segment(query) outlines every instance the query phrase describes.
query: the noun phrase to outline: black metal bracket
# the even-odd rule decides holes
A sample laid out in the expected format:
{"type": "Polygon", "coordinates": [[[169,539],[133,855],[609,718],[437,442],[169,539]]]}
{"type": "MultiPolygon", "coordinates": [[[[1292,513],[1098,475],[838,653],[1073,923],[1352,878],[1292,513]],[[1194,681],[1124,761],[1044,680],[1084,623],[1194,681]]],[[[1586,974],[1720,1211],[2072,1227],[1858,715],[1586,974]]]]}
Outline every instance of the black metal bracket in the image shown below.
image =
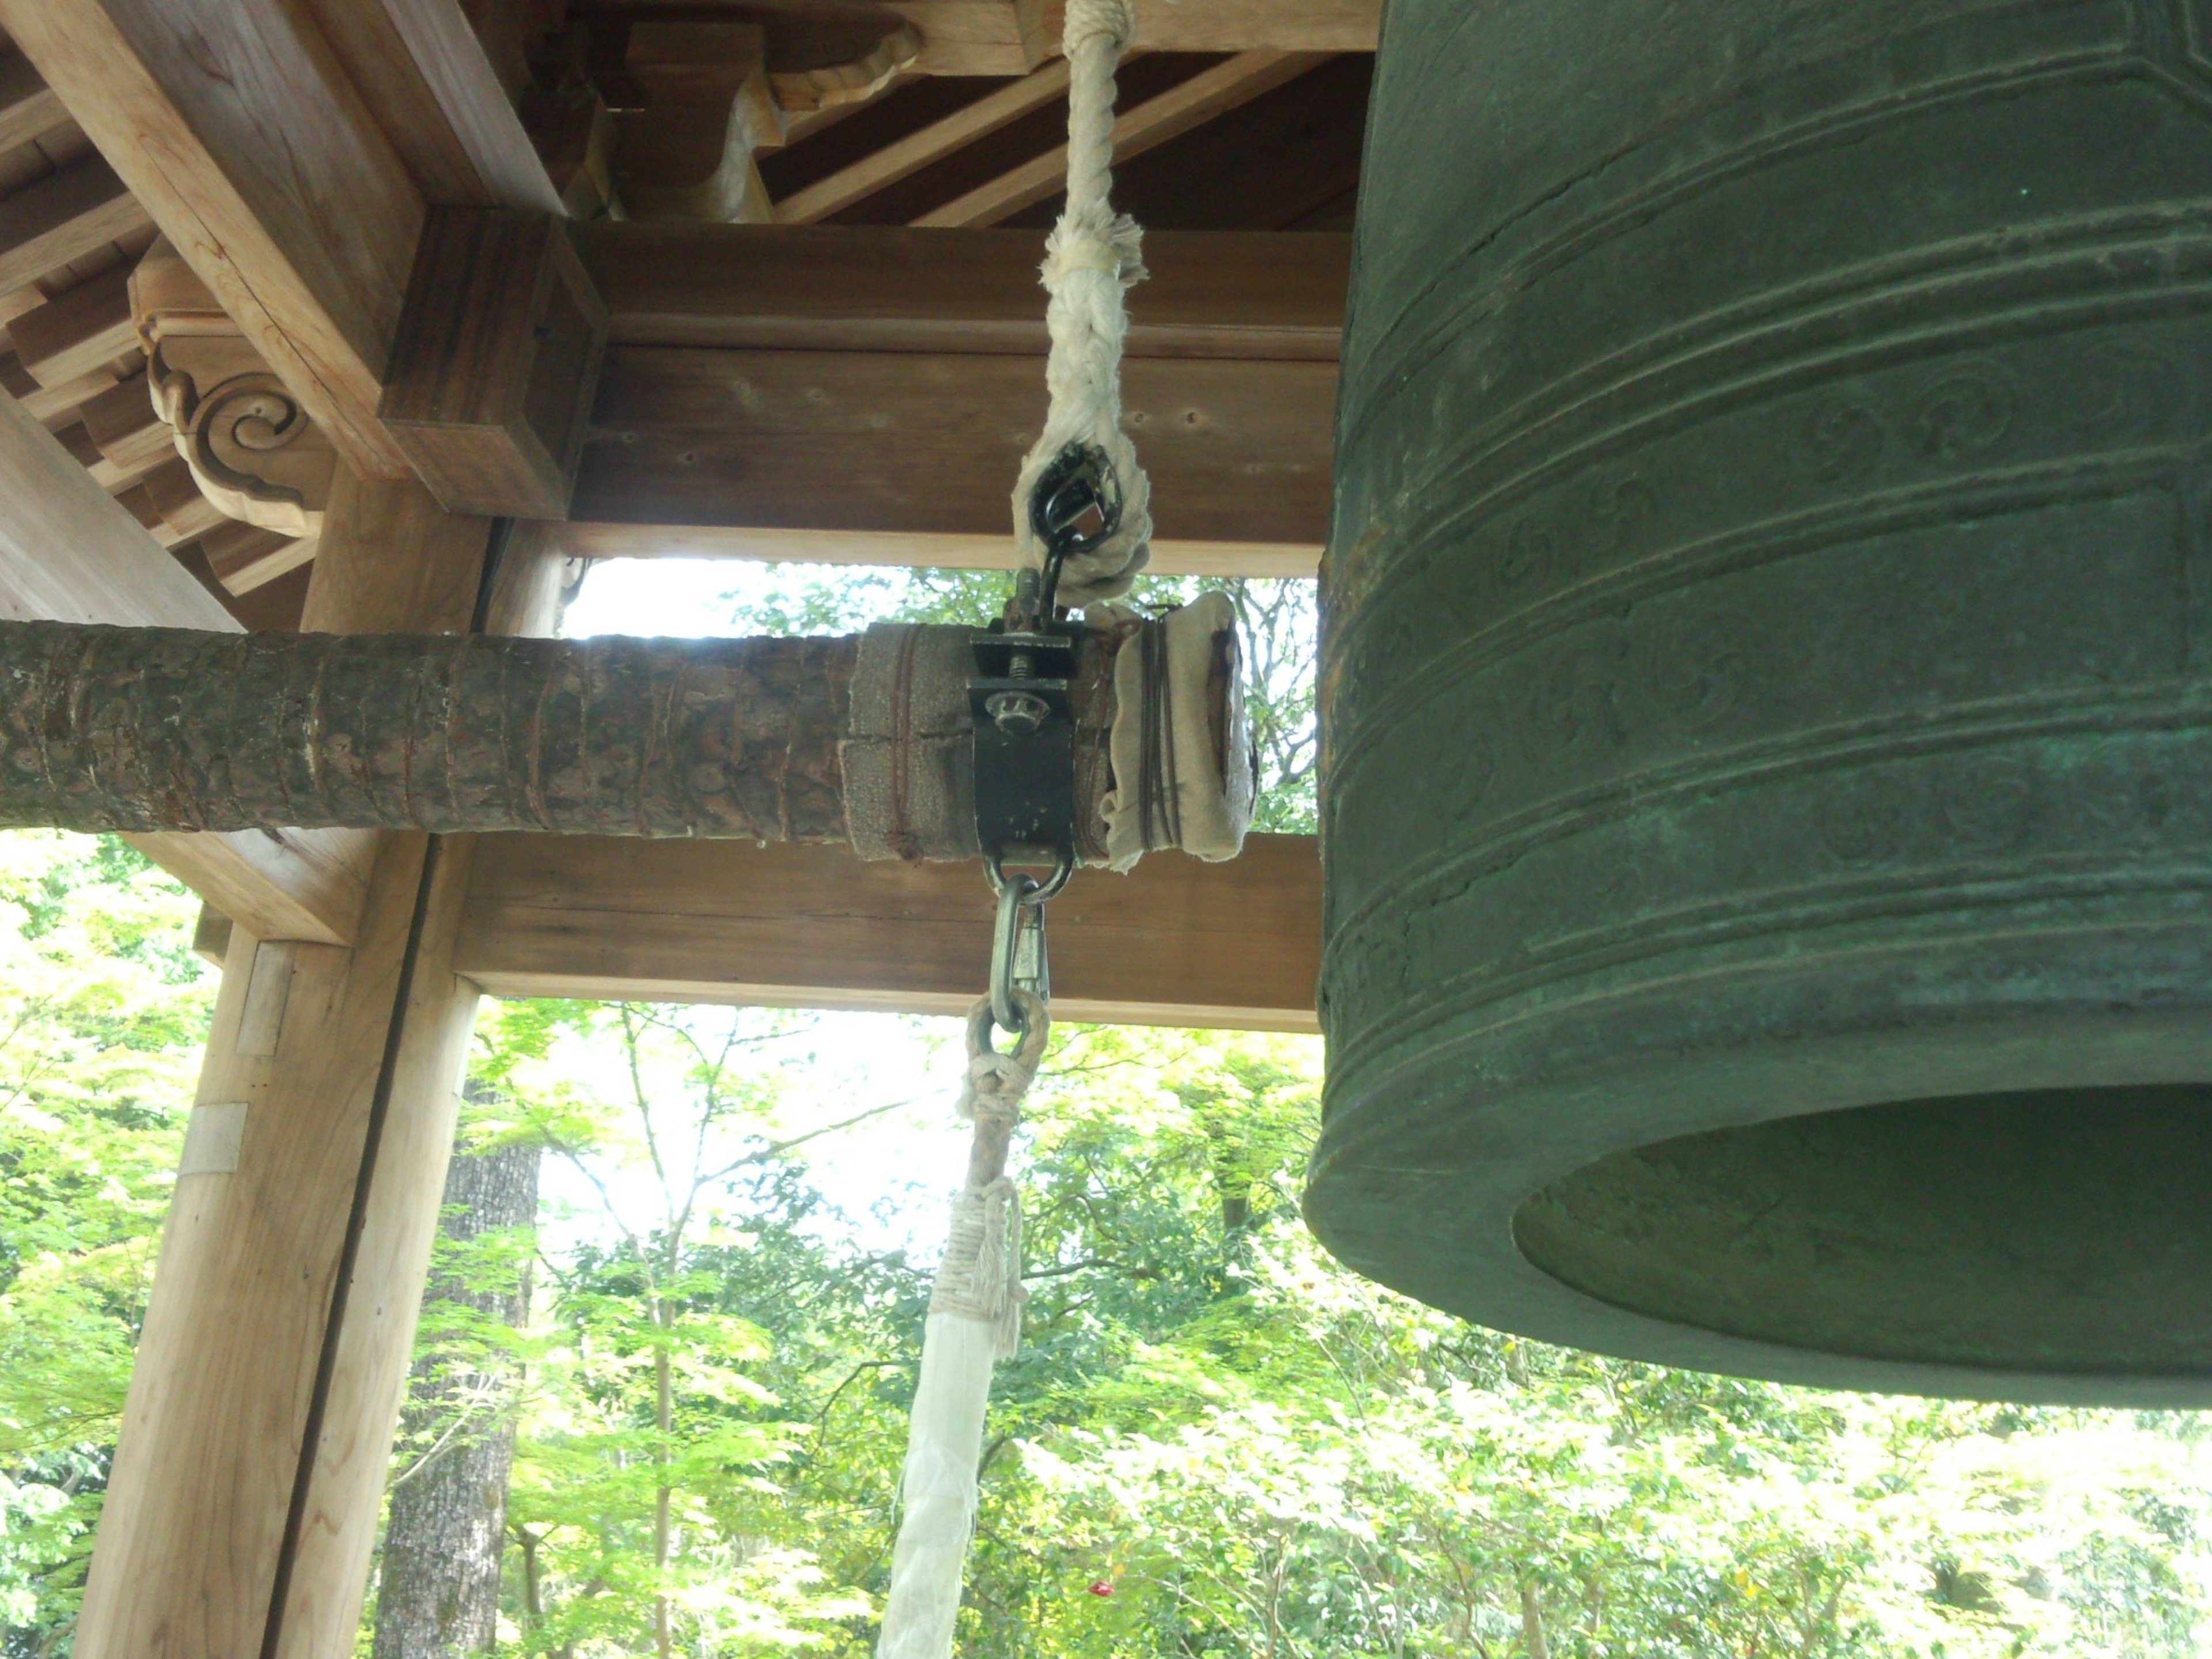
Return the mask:
{"type": "Polygon", "coordinates": [[[1075,724],[1071,690],[1081,644],[1080,628],[1052,622],[1033,630],[979,632],[970,641],[976,671],[969,684],[976,824],[981,851],[994,864],[1042,862],[1072,868],[1076,855],[1075,724]]]}

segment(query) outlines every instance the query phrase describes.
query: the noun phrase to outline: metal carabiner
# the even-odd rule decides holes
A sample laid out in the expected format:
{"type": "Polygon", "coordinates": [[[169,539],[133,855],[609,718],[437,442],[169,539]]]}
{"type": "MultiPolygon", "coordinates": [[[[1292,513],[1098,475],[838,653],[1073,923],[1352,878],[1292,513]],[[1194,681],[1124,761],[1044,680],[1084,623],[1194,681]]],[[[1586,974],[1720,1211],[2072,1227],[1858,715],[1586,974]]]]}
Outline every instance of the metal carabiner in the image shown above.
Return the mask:
{"type": "Polygon", "coordinates": [[[994,1019],[1000,1027],[1018,1037],[1024,1036],[1027,1026],[1013,993],[1024,988],[1042,998],[1048,997],[1048,969],[1044,963],[1041,886],[1032,877],[1018,875],[994,877],[998,896],[990,975],[990,1002],[994,1019]]]}

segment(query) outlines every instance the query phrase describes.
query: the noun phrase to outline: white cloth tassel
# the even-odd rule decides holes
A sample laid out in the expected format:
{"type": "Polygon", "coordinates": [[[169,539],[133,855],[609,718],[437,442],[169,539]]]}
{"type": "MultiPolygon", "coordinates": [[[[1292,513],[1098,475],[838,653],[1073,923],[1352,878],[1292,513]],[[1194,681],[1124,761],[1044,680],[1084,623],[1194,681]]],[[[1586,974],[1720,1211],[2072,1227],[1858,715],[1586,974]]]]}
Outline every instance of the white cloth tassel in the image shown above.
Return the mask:
{"type": "Polygon", "coordinates": [[[959,1314],[932,1312],[927,1322],[920,1382],[912,1409],[909,1442],[901,1486],[902,1514],[878,1659],[949,1659],[977,1502],[976,1466],[981,1455],[987,1403],[1000,1337],[994,1326],[959,1314]]]}
{"type": "Polygon", "coordinates": [[[1042,281],[1049,293],[1048,386],[1051,403],[1044,428],[1022,469],[1013,495],[1015,531],[1022,557],[1041,569],[1048,551],[1030,523],[1030,503],[1037,479],[1071,441],[1102,449],[1113,465],[1123,501],[1117,532],[1096,548],[1067,558],[1058,592],[1060,603],[1079,607],[1125,593],[1150,558],[1149,482],[1121,426],[1120,365],[1127,334],[1126,290],[1144,279],[1140,229],[1132,219],[1115,215],[1110,205],[1115,66],[1136,26],[1129,0],[1067,0],[1062,43],[1071,70],[1067,195],[1065,210],[1048,240],[1042,281]]]}
{"type": "MultiPolygon", "coordinates": [[[[1021,1219],[1018,1191],[1011,1181],[1002,1175],[964,1189],[953,1200],[948,1247],[934,1279],[900,1492],[902,1514],[877,1659],[950,1659],[977,1500],[977,1475],[994,1366],[1018,1351],[1026,1288],[1020,1281],[1021,1219]]],[[[1027,992],[1017,992],[1028,1026],[1018,1054],[999,1056],[989,1053],[990,1004],[980,1002],[969,1016],[969,1069],[961,1099],[962,1115],[977,1121],[979,1147],[990,1137],[1003,1147],[1048,1037],[1049,1020],[1042,1001],[1027,992]]]]}

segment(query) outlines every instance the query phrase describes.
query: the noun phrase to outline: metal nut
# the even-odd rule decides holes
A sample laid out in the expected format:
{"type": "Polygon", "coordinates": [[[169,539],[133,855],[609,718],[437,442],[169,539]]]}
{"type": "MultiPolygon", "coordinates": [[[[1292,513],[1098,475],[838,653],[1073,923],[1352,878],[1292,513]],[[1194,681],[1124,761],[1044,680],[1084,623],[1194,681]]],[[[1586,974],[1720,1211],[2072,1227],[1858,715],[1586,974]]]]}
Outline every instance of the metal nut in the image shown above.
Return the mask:
{"type": "Polygon", "coordinates": [[[1025,691],[1008,690],[994,694],[986,701],[985,708],[1001,732],[1012,736],[1028,736],[1038,731],[1050,714],[1050,707],[1042,697],[1025,691]]]}

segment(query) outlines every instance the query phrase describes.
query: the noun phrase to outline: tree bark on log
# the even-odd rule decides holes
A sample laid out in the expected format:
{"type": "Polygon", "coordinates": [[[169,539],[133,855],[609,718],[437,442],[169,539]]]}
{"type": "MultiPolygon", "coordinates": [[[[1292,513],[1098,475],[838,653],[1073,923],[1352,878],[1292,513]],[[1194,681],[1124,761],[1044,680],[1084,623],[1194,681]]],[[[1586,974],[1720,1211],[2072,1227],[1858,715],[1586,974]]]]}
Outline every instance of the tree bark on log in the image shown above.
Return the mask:
{"type": "Polygon", "coordinates": [[[708,640],[606,638],[574,641],[480,636],[237,634],[0,621],[0,825],[126,832],[346,827],[840,842],[848,839],[839,757],[858,638],[708,640]]]}
{"type": "MultiPolygon", "coordinates": [[[[471,1417],[393,1486],[381,1561],[373,1659],[454,1659],[489,1652],[495,1643],[507,1494],[517,1432],[513,1408],[518,1378],[509,1370],[471,1377],[471,1417]]],[[[540,1150],[531,1144],[453,1159],[445,1189],[441,1237],[466,1243],[492,1231],[526,1226],[536,1220],[540,1150]]],[[[452,1378],[434,1354],[418,1358],[412,1370],[402,1431],[412,1438],[453,1415],[452,1378]]],[[[527,1318],[527,1273],[511,1287],[483,1288],[448,1282],[433,1285],[424,1301],[453,1303],[519,1328],[527,1318]]]]}

